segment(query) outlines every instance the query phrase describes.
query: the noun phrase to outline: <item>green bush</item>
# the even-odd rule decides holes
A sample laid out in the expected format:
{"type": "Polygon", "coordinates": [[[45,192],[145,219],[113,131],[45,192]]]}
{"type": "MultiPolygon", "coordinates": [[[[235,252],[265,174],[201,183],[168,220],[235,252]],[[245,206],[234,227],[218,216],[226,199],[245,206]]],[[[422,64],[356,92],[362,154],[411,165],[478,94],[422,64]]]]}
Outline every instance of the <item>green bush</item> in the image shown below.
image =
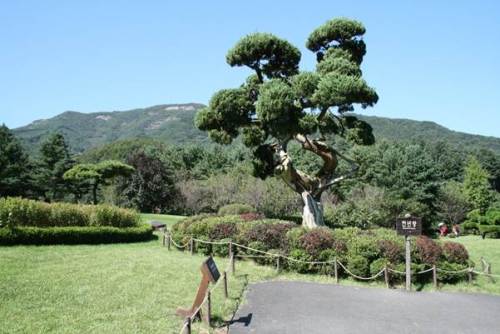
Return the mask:
{"type": "Polygon", "coordinates": [[[379,258],[371,263],[370,266],[370,275],[372,275],[372,276],[378,273],[387,266],[391,262],[386,258],[379,258]]]}
{"type": "Polygon", "coordinates": [[[450,273],[450,272],[463,270],[467,268],[468,264],[451,263],[447,261],[442,261],[437,264],[438,269],[442,269],[437,271],[437,277],[438,281],[445,283],[454,283],[467,278],[467,272],[459,273],[450,273]]]}
{"type": "Polygon", "coordinates": [[[256,211],[252,206],[245,204],[230,204],[228,205],[222,206],[218,211],[218,215],[222,216],[231,215],[237,215],[256,212],[256,211]]]}
{"type": "Polygon", "coordinates": [[[347,269],[354,274],[358,276],[365,277],[367,277],[370,271],[369,262],[366,258],[360,255],[353,255],[348,258],[348,260],[347,269]]]}
{"type": "Polygon", "coordinates": [[[82,205],[63,203],[49,203],[19,198],[0,198],[0,220],[1,224],[12,228],[24,226],[43,227],[105,226],[116,227],[134,227],[139,225],[140,217],[138,213],[134,211],[106,205],[82,205]]]}
{"type": "Polygon", "coordinates": [[[0,245],[9,245],[26,244],[39,245],[62,244],[100,244],[111,243],[134,242],[145,241],[154,238],[153,230],[149,224],[128,228],[106,227],[51,227],[53,228],[30,227],[0,228],[0,245]]]}
{"type": "MultiPolygon", "coordinates": [[[[301,262],[298,262],[290,260],[289,262],[288,260],[288,266],[290,269],[300,273],[306,273],[310,272],[312,268],[310,264],[301,262]]],[[[312,261],[311,257],[307,253],[305,250],[299,249],[294,249],[289,253],[289,257],[296,260],[305,261],[312,261]]]]}

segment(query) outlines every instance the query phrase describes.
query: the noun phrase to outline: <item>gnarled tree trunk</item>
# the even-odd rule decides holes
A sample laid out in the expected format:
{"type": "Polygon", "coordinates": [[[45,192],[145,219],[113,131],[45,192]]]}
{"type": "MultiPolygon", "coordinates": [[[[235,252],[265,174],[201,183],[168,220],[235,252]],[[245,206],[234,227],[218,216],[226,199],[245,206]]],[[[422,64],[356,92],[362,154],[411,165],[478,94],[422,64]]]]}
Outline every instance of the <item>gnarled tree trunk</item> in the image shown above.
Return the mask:
{"type": "Polygon", "coordinates": [[[286,144],[275,145],[275,174],[280,176],[288,186],[300,195],[304,203],[302,219],[302,226],[308,228],[315,228],[320,226],[324,226],[323,211],[323,207],[320,201],[322,192],[331,186],[349,176],[351,173],[333,179],[334,172],[338,164],[337,155],[350,162],[352,167],[351,174],[356,170],[356,166],[351,160],[344,157],[334,150],[322,142],[317,140],[310,140],[305,136],[299,135],[294,138],[301,144],[303,148],[316,154],[323,159],[324,164],[320,171],[314,176],[310,176],[298,170],[293,166],[292,161],[288,155],[286,149],[286,144]]]}
{"type": "Polygon", "coordinates": [[[315,199],[309,192],[305,191],[301,194],[304,204],[302,218],[302,226],[308,228],[315,228],[320,226],[324,226],[323,213],[323,207],[320,200],[315,199]]]}

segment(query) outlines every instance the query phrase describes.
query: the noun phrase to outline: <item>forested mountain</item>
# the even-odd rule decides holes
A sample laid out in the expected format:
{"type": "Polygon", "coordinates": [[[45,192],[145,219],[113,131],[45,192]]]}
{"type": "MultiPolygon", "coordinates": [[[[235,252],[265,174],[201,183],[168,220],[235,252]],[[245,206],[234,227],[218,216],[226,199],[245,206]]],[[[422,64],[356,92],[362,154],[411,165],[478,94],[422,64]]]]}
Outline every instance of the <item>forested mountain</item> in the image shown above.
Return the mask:
{"type": "MultiPolygon", "coordinates": [[[[198,109],[203,108],[202,104],[191,103],[189,104],[177,104],[159,105],[141,109],[122,111],[87,113],[68,111],[49,119],[35,121],[26,126],[14,129],[15,135],[22,139],[27,148],[32,151],[36,149],[39,143],[51,133],[60,132],[64,135],[72,151],[76,153],[121,139],[136,138],[150,138],[173,144],[196,144],[208,142],[206,133],[198,130],[194,127],[193,120],[198,109]]],[[[359,116],[373,126],[376,139],[386,138],[392,140],[408,140],[421,138],[426,140],[445,141],[456,146],[473,149],[488,148],[500,154],[500,138],[468,134],[450,130],[433,122],[402,119],[394,119],[371,116],[359,116]]]]}
{"type": "Polygon", "coordinates": [[[84,113],[73,111],[68,111],[49,119],[35,121],[28,125],[13,130],[15,135],[21,138],[28,150],[34,150],[50,133],[58,132],[64,135],[72,151],[76,153],[82,152],[89,148],[95,147],[121,139],[144,137],[175,144],[206,141],[207,135],[195,128],[193,124],[193,118],[198,109],[202,108],[203,104],[190,103],[188,104],[177,104],[159,105],[146,108],[123,111],[84,113]]]}

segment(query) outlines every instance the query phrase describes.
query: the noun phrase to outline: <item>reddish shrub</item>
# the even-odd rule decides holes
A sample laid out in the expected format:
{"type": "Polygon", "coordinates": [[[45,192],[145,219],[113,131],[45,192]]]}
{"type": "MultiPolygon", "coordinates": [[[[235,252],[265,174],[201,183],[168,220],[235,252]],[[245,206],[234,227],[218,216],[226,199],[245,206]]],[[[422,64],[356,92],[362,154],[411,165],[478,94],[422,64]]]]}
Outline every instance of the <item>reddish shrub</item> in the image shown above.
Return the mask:
{"type": "Polygon", "coordinates": [[[258,241],[263,243],[268,249],[286,249],[286,233],[295,226],[294,224],[286,223],[275,223],[273,224],[257,224],[245,232],[243,238],[244,238],[244,242],[248,244],[252,242],[258,241]]]}
{"type": "Polygon", "coordinates": [[[378,244],[381,251],[382,256],[387,259],[392,263],[397,263],[403,260],[404,258],[404,251],[403,247],[399,244],[391,240],[379,240],[378,244]]]}
{"type": "Polygon", "coordinates": [[[462,244],[454,242],[445,242],[442,247],[444,255],[447,261],[452,263],[456,263],[465,264],[469,258],[469,257],[468,253],[466,249],[462,244]]]}
{"type": "Polygon", "coordinates": [[[318,228],[307,232],[299,238],[299,244],[310,256],[317,257],[321,251],[334,247],[334,239],[332,233],[327,229],[322,228],[318,228]]]}
{"type": "Polygon", "coordinates": [[[240,215],[240,218],[245,221],[252,221],[261,219],[265,218],[263,214],[260,213],[250,212],[249,213],[245,213],[240,215]]]}
{"type": "Polygon", "coordinates": [[[219,240],[232,237],[237,233],[237,229],[236,224],[232,223],[219,223],[210,228],[208,235],[211,241],[212,240],[219,240]]]}
{"type": "Polygon", "coordinates": [[[416,240],[416,246],[417,256],[420,261],[427,264],[436,264],[442,254],[442,250],[440,246],[434,241],[428,237],[424,236],[419,236],[416,240]]]}

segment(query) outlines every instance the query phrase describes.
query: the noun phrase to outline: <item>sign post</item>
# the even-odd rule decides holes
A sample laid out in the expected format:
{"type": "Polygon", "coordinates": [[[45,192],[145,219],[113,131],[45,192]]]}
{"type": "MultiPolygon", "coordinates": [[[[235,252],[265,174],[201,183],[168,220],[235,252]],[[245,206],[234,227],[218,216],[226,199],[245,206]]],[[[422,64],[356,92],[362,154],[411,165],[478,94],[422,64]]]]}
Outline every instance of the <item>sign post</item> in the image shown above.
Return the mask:
{"type": "MultiPolygon", "coordinates": [[[[195,313],[198,308],[203,302],[204,299],[207,294],[208,288],[210,283],[216,283],[220,277],[220,274],[216,265],[212,257],[210,256],[202,263],[201,270],[202,276],[194,302],[190,308],[177,308],[176,314],[184,318],[191,318],[196,315],[195,313]]],[[[210,313],[206,315],[210,318],[210,313]]],[[[207,317],[207,321],[209,320],[207,317]]]]}
{"type": "Polygon", "coordinates": [[[405,256],[406,278],[406,290],[409,291],[411,290],[411,253],[410,236],[422,235],[422,228],[421,219],[410,215],[405,215],[405,218],[398,218],[396,222],[396,229],[398,234],[405,236],[405,256]]]}

